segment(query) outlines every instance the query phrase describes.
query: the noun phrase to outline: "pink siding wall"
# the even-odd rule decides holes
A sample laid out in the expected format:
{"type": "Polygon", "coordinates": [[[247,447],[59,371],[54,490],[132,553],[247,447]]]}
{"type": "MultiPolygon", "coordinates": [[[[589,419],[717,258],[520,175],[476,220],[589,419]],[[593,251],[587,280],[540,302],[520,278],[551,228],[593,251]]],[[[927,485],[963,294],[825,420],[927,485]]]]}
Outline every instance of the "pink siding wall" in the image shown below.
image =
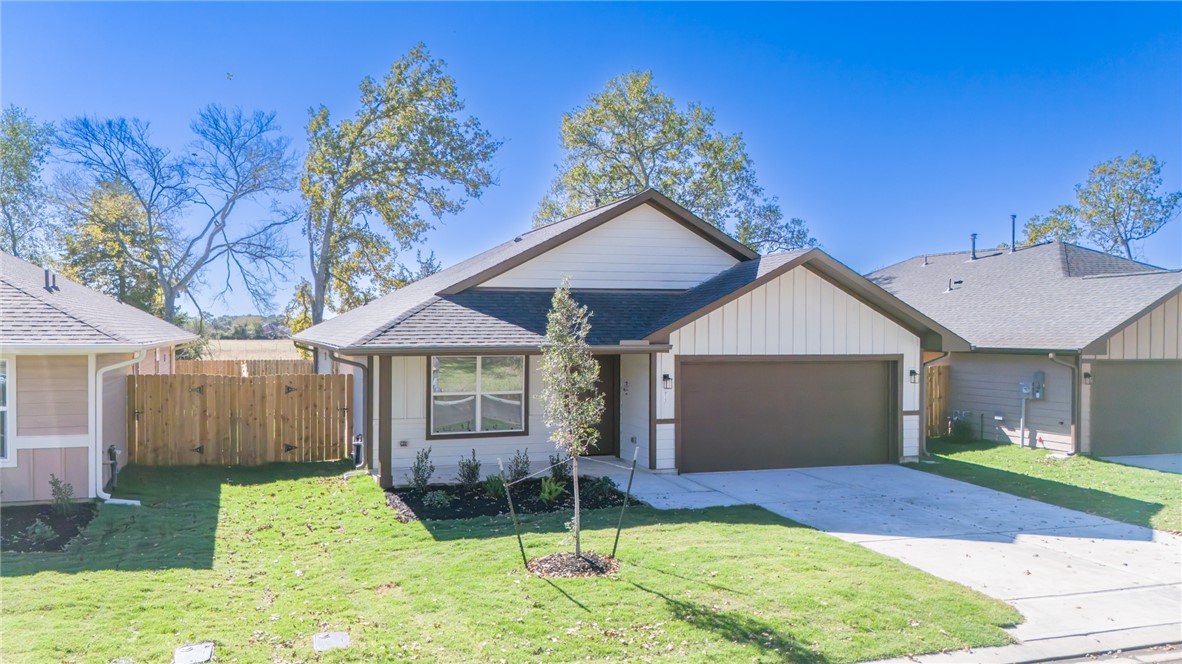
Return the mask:
{"type": "Polygon", "coordinates": [[[17,436],[69,435],[88,433],[88,358],[84,356],[18,356],[15,362],[17,436]]]}
{"type": "Polygon", "coordinates": [[[0,468],[0,502],[49,501],[51,497],[49,481],[51,473],[72,485],[76,497],[84,499],[91,495],[88,466],[88,452],[86,448],[73,447],[56,449],[22,449],[16,451],[18,465],[14,467],[0,468]]]}

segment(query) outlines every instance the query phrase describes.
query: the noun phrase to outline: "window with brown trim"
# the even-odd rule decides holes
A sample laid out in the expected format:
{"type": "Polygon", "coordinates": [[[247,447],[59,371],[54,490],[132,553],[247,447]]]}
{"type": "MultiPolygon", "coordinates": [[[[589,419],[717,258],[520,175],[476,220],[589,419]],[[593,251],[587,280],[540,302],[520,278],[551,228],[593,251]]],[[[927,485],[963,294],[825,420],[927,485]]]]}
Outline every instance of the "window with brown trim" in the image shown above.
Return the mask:
{"type": "Polygon", "coordinates": [[[496,355],[492,356],[434,356],[430,358],[430,434],[437,436],[489,434],[526,433],[526,358],[522,355],[496,355]]]}

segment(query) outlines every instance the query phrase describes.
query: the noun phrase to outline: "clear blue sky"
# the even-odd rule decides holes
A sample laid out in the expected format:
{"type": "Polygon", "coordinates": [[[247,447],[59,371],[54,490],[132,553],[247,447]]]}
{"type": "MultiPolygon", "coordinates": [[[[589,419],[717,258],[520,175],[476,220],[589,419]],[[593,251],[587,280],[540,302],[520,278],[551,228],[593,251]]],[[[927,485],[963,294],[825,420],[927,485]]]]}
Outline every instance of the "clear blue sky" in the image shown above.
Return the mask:
{"type": "MultiPolygon", "coordinates": [[[[323,103],[339,116],[354,111],[360,78],[378,75],[419,40],[447,63],[471,112],[506,143],[494,162],[500,183],[463,214],[445,219],[426,244],[447,266],[529,227],[531,213],[555,173],[560,117],[602,87],[607,79],[630,69],[652,69],[657,86],[683,104],[695,100],[715,109],[721,130],[743,133],[765,189],[779,196],[786,215],[804,217],[825,249],[858,271],[869,271],[919,253],[965,249],[974,230],[986,246],[1009,240],[1009,214],[1022,220],[1072,199],[1072,189],[1097,162],[1138,150],[1164,159],[1166,186],[1182,190],[1182,4],[699,4],[182,4],[178,3],[32,4],[5,2],[0,8],[0,98],[49,121],[81,114],[136,116],[152,122],[159,141],[179,149],[189,140],[187,125],[197,109],[211,102],[277,111],[285,131],[300,148],[308,107],[323,103]]],[[[1176,269],[1182,262],[1182,220],[1140,246],[1145,260],[1176,269]]],[[[248,299],[234,294],[213,312],[250,310],[248,299]]],[[[285,287],[276,298],[281,307],[290,295],[285,287]]]]}

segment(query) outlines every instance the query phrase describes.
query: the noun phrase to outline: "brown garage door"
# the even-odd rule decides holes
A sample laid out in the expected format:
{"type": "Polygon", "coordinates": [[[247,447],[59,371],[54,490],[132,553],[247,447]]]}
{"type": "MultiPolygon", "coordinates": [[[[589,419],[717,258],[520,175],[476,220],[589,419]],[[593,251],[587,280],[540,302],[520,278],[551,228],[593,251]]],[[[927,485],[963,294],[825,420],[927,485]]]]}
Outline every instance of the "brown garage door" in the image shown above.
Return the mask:
{"type": "Polygon", "coordinates": [[[722,360],[684,362],[680,367],[680,454],[678,466],[684,472],[806,467],[886,463],[895,460],[893,413],[897,403],[893,362],[864,360],[811,362],[722,360]]]}
{"type": "Polygon", "coordinates": [[[1093,366],[1091,454],[1095,456],[1109,456],[1172,453],[1182,453],[1182,361],[1120,361],[1098,362],[1093,366]]]}

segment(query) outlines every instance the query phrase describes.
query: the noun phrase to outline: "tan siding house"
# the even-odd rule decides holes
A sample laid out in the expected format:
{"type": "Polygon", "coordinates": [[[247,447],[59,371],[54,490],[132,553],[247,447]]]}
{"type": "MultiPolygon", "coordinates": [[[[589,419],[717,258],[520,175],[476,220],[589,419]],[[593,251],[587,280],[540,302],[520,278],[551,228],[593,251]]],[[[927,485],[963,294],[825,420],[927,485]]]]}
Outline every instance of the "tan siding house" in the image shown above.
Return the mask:
{"type": "Polygon", "coordinates": [[[366,379],[366,464],[383,485],[402,481],[417,452],[430,448],[441,480],[452,479],[458,460],[475,452],[488,470],[522,450],[538,465],[556,451],[542,417],[539,360],[551,295],[564,277],[569,278],[573,297],[593,313],[589,342],[601,365],[601,385],[607,407],[594,455],[617,457],[657,471],[718,470],[741,458],[747,468],[894,462],[917,455],[921,444],[918,414],[923,397],[917,377],[922,350],[968,350],[963,340],[814,248],[761,257],[655,191],[646,192],[521,235],[508,242],[378,300],[294,335],[295,342],[317,351],[323,364],[362,363],[366,379]],[[694,413],[736,431],[735,435],[705,436],[703,427],[684,425],[678,403],[712,386],[711,370],[733,375],[752,396],[729,408],[707,404],[694,413]],[[811,377],[830,386],[813,412],[811,377]],[[857,387],[864,376],[874,377],[868,386],[857,387]],[[702,378],[683,368],[692,363],[702,378]]]}
{"type": "Polygon", "coordinates": [[[112,478],[107,451],[111,447],[118,451],[117,462],[126,459],[126,376],[133,370],[155,373],[170,371],[173,347],[193,340],[195,335],[19,259],[0,253],[0,503],[42,502],[50,499],[49,480],[53,475],[69,483],[79,498],[107,498],[105,488],[112,478]]]}
{"type": "Polygon", "coordinates": [[[871,274],[869,278],[965,338],[973,347],[970,353],[953,353],[934,362],[950,366],[950,405],[954,417],[966,419],[975,433],[986,440],[1006,441],[1060,452],[1112,456],[1182,452],[1182,274],[1065,243],[1055,242],[1007,252],[966,253],[920,256],[871,274]],[[1023,423],[1021,385],[1033,385],[1039,377],[1045,380],[1044,389],[1026,402],[1026,417],[1023,423]]]}

